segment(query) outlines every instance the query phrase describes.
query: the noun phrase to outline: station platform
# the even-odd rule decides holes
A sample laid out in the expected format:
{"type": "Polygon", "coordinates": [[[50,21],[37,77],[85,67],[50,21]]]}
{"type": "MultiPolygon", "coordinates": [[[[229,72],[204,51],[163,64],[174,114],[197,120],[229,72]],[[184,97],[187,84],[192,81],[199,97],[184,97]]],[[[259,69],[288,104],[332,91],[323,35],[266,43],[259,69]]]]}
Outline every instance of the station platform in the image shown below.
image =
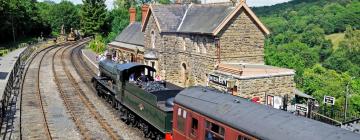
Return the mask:
{"type": "Polygon", "coordinates": [[[94,52],[90,50],[86,49],[82,49],[82,53],[86,60],[90,62],[94,67],[98,68],[98,63],[99,61],[97,59],[97,54],[94,52]]]}
{"type": "Polygon", "coordinates": [[[13,69],[16,62],[19,56],[26,48],[24,47],[25,48],[20,48],[13,51],[9,53],[3,57],[0,57],[0,98],[2,98],[4,93],[5,88],[9,78],[10,74],[13,69]]]}

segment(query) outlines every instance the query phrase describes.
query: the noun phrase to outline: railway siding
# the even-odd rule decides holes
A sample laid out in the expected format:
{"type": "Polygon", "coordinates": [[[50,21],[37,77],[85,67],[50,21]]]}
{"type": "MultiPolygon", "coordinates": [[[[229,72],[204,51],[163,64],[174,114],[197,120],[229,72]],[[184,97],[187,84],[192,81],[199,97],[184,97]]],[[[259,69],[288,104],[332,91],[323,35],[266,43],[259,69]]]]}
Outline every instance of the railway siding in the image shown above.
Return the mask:
{"type": "Polygon", "coordinates": [[[45,112],[44,113],[43,103],[40,95],[38,79],[41,63],[44,56],[49,49],[48,48],[36,55],[26,72],[22,90],[21,99],[21,137],[24,139],[52,139],[52,137],[49,130],[45,112]]]}

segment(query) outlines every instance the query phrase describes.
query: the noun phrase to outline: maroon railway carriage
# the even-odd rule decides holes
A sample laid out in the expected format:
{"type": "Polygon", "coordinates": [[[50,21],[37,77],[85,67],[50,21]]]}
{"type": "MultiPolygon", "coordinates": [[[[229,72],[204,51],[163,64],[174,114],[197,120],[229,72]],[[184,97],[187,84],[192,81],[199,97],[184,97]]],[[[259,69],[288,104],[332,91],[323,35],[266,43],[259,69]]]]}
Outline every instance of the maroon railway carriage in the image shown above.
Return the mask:
{"type": "Polygon", "coordinates": [[[281,140],[320,140],[324,139],[331,140],[348,140],[359,139],[360,135],[353,132],[303,117],[296,116],[290,113],[255,103],[227,94],[222,94],[221,92],[203,87],[191,87],[182,91],[175,97],[173,113],[173,140],[247,140],[258,139],[281,140]]]}

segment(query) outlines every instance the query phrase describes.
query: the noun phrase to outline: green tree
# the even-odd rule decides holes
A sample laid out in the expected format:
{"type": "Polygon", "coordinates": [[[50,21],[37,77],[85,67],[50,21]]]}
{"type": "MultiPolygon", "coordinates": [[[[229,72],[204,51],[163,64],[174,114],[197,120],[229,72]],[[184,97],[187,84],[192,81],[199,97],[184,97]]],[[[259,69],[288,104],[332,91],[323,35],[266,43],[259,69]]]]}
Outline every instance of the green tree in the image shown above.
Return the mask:
{"type": "Polygon", "coordinates": [[[98,33],[104,34],[105,31],[103,29],[104,24],[106,20],[106,16],[107,12],[106,9],[105,0],[83,0],[83,5],[81,9],[81,28],[82,32],[86,35],[90,35],[98,33]]]}
{"type": "Polygon", "coordinates": [[[49,14],[49,19],[48,19],[50,23],[54,34],[58,34],[60,32],[61,28],[61,27],[63,24],[66,31],[66,32],[70,32],[70,28],[77,29],[81,28],[80,27],[80,15],[79,11],[76,6],[72,3],[68,1],[61,1],[60,3],[55,5],[50,9],[49,14]]]}

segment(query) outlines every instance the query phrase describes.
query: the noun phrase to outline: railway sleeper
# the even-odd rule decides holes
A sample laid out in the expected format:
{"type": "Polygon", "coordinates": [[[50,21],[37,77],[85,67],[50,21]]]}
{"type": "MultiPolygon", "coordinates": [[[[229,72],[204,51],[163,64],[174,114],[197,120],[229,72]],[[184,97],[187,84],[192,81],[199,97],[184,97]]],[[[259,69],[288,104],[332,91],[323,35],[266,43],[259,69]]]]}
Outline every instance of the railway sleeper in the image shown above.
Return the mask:
{"type": "Polygon", "coordinates": [[[108,91],[104,89],[99,86],[96,86],[96,90],[99,97],[101,97],[111,105],[112,105],[112,107],[120,111],[119,115],[120,115],[121,120],[126,124],[133,127],[137,128],[142,131],[145,137],[148,138],[155,140],[160,140],[164,139],[164,137],[163,133],[158,130],[146,121],[134,113],[129,109],[121,104],[122,103],[118,101],[114,98],[113,94],[109,94],[107,93],[108,91]]]}

